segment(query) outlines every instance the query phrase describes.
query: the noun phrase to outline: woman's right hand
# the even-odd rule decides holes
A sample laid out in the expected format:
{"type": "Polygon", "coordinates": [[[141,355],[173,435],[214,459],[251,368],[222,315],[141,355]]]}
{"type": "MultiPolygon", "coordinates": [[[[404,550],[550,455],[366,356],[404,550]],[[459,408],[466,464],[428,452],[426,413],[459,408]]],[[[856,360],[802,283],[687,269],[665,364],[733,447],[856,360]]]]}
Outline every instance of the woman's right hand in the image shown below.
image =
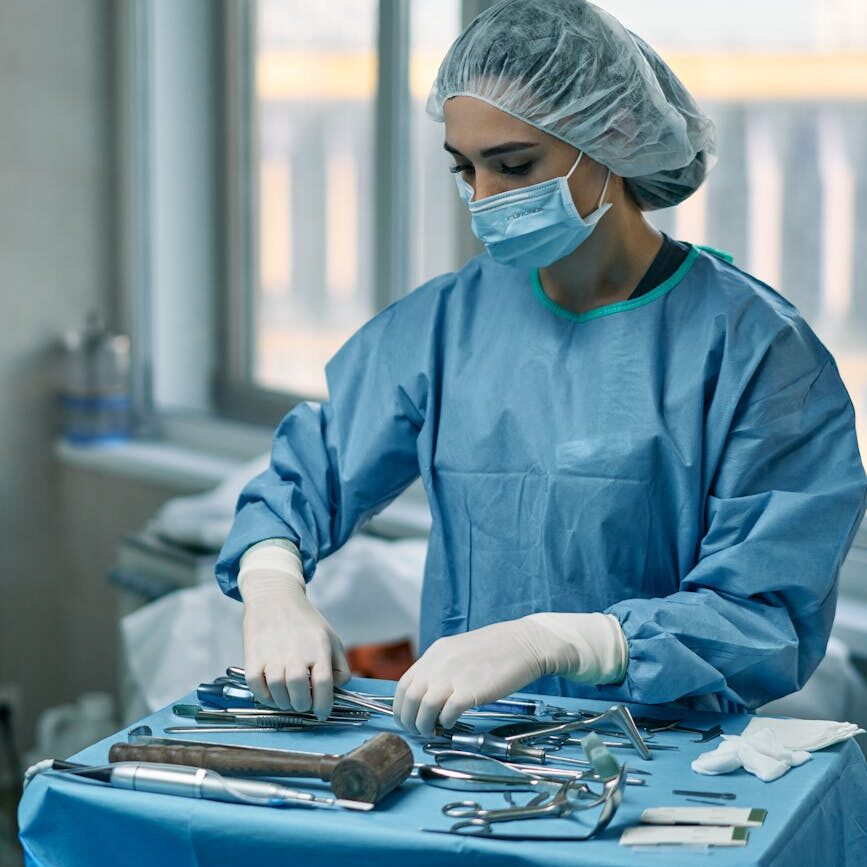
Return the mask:
{"type": "Polygon", "coordinates": [[[244,659],[247,684],[258,700],[285,710],[308,711],[312,708],[317,718],[326,719],[332,709],[334,684],[343,685],[351,676],[342,643],[326,620],[307,599],[303,577],[292,561],[287,568],[274,567],[275,552],[255,551],[243,563],[239,586],[244,604],[243,631],[244,659]],[[261,562],[270,555],[272,562],[261,562]]]}

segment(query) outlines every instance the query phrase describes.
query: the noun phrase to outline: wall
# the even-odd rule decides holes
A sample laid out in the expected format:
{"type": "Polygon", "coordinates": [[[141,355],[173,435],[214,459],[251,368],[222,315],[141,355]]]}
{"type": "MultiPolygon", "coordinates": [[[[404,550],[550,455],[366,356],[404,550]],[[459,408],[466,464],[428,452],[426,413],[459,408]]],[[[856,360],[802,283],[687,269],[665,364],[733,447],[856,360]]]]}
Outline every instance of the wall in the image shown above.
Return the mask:
{"type": "MultiPolygon", "coordinates": [[[[111,5],[107,0],[0,0],[0,312],[0,602],[0,684],[19,683],[23,700],[19,722],[25,747],[31,723],[40,709],[72,695],[77,686],[71,678],[77,658],[69,655],[70,630],[86,629],[88,616],[76,599],[82,588],[65,555],[60,504],[63,475],[51,452],[56,425],[52,386],[52,349],[60,332],[80,324],[89,309],[106,310],[115,272],[113,185],[111,5]],[[70,606],[84,620],[73,625],[66,620],[70,606]]],[[[101,499],[102,511],[113,512],[111,500],[101,499]]]]}

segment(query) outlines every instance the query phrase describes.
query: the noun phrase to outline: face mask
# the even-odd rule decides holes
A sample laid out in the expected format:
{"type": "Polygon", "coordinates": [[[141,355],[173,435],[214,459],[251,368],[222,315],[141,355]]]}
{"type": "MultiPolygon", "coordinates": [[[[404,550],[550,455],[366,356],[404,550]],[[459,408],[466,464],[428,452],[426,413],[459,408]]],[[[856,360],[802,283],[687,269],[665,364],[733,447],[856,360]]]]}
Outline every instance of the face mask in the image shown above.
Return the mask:
{"type": "Polygon", "coordinates": [[[530,268],[545,267],[573,252],[592,232],[601,217],[611,207],[611,203],[602,204],[611,174],[609,169],[596,211],[583,219],[575,207],[568,184],[568,179],[583,156],[581,152],[567,175],[529,186],[497,194],[478,201],[471,201],[475,191],[459,174],[455,175],[460,196],[469,208],[473,232],[485,245],[492,258],[501,263],[530,268]]]}

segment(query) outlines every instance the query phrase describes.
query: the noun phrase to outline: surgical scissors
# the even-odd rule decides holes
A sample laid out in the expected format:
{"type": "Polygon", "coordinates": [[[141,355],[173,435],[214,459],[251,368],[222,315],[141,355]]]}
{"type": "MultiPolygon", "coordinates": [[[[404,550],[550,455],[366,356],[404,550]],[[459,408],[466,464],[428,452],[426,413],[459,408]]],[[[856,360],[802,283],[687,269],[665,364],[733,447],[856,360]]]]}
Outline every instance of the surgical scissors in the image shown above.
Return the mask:
{"type": "MultiPolygon", "coordinates": [[[[563,838],[552,836],[545,839],[589,839],[608,825],[622,800],[625,773],[622,767],[616,776],[604,782],[602,792],[597,795],[584,782],[565,782],[554,796],[544,801],[541,794],[525,805],[498,809],[485,809],[475,801],[463,801],[446,804],[442,810],[444,814],[460,820],[452,825],[448,833],[480,836],[490,839],[514,839],[517,835],[497,834],[491,830],[493,824],[529,819],[552,818],[567,818],[598,806],[603,806],[595,824],[585,834],[563,838]],[[569,796],[574,790],[578,795],[577,799],[569,796]],[[581,800],[589,793],[589,798],[585,804],[581,800]]],[[[522,839],[535,839],[531,836],[520,835],[522,839]]]]}

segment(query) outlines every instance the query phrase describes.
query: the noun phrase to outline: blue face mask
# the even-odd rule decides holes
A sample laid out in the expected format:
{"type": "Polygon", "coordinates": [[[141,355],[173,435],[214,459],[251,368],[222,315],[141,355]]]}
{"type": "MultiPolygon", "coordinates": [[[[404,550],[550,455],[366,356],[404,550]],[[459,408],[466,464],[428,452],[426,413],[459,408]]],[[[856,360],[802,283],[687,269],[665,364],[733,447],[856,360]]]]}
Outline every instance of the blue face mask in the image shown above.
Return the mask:
{"type": "Polygon", "coordinates": [[[573,252],[592,232],[601,217],[611,207],[611,203],[602,204],[611,174],[609,170],[596,210],[585,218],[581,217],[574,204],[568,183],[569,178],[583,156],[581,152],[567,175],[525,187],[501,193],[473,202],[474,190],[459,174],[455,175],[460,196],[469,208],[473,232],[485,245],[492,258],[501,263],[530,268],[545,267],[573,252]]]}

